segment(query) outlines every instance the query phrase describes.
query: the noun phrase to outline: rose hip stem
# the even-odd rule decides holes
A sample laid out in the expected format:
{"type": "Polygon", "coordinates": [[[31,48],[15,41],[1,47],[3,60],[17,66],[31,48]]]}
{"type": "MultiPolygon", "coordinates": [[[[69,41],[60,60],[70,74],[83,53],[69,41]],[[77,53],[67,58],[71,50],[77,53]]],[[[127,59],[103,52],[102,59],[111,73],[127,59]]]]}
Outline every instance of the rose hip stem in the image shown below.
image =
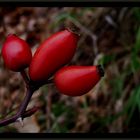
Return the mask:
{"type": "Polygon", "coordinates": [[[7,125],[18,120],[18,118],[24,119],[22,118],[24,117],[22,117],[24,113],[31,98],[33,94],[34,90],[30,87],[28,87],[25,98],[24,99],[20,106],[19,110],[18,111],[15,115],[10,118],[0,121],[0,127],[7,125]]]}
{"type": "MultiPolygon", "coordinates": [[[[29,79],[25,71],[22,71],[21,74],[23,78],[25,83],[26,83],[26,89],[27,87],[26,95],[23,100],[17,113],[13,116],[9,118],[5,119],[1,121],[0,122],[0,127],[5,126],[14,122],[18,121],[22,124],[21,125],[23,124],[22,120],[24,119],[22,118],[25,118],[34,114],[38,109],[38,107],[34,107],[31,109],[26,111],[26,109],[29,103],[34,92],[35,91],[40,87],[43,85],[39,84],[32,84],[32,83],[29,79]]],[[[52,80],[48,80],[48,84],[52,82],[52,80]]]]}
{"type": "MultiPolygon", "coordinates": [[[[31,109],[26,111],[26,109],[29,103],[34,92],[35,91],[44,84],[40,84],[32,83],[28,77],[25,71],[24,70],[20,72],[22,76],[24,81],[26,84],[27,92],[26,90],[26,95],[23,100],[23,102],[22,102],[18,111],[15,115],[9,118],[5,119],[1,121],[0,122],[0,127],[5,126],[14,122],[19,121],[21,124],[22,126],[23,122],[22,121],[23,119],[32,115],[40,108],[38,107],[34,107],[31,109]]],[[[49,80],[48,80],[47,84],[49,84],[53,82],[53,80],[51,79],[49,80]]]]}
{"type": "Polygon", "coordinates": [[[20,73],[22,77],[26,84],[27,85],[29,85],[30,80],[28,76],[27,75],[25,70],[22,70],[20,73]]]}

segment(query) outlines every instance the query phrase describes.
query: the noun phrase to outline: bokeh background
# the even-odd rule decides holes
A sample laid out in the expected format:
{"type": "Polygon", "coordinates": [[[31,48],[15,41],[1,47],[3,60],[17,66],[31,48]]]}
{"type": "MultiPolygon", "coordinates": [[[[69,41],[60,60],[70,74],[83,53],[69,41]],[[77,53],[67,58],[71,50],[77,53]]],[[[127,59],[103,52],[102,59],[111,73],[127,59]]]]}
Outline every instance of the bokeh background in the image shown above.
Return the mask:
{"type": "MultiPolygon", "coordinates": [[[[22,127],[17,122],[4,127],[0,127],[0,132],[31,132],[40,133],[38,132],[49,133],[54,132],[58,133],[73,132],[73,133],[80,132],[89,132],[93,133],[100,132],[104,132],[108,133],[113,132],[140,132],[140,125],[139,127],[140,120],[140,55],[140,8],[136,7],[131,8],[125,7],[118,8],[106,7],[54,7],[50,8],[46,7],[0,7],[0,50],[6,37],[9,33],[13,33],[26,40],[29,44],[33,52],[34,52],[41,42],[54,33],[64,29],[72,23],[79,27],[81,32],[81,37],[78,44],[78,48],[72,60],[68,65],[93,65],[102,64],[105,70],[105,76],[90,92],[80,97],[70,97],[60,94],[53,84],[41,87],[33,96],[28,108],[32,107],[35,105],[40,106],[40,110],[31,117],[26,118],[24,121],[24,127],[22,127]]],[[[6,118],[15,114],[25,95],[25,85],[20,74],[8,70],[4,65],[3,60],[0,55],[0,119],[6,118]]]]}

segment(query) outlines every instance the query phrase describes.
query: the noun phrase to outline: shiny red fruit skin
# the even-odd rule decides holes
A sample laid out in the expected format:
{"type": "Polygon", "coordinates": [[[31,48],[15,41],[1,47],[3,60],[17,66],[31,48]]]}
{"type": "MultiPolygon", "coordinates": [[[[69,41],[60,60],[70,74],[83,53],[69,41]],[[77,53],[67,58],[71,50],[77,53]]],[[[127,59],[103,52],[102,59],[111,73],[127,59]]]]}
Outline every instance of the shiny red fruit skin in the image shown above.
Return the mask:
{"type": "Polygon", "coordinates": [[[14,34],[10,34],[6,39],[6,40],[3,45],[2,50],[2,56],[4,60],[5,65],[11,70],[16,72],[21,71],[27,67],[28,67],[31,61],[32,57],[32,55],[31,50],[26,42],[15,35],[14,34]]]}
{"type": "Polygon", "coordinates": [[[38,48],[34,55],[29,68],[29,75],[32,81],[39,82],[43,82],[45,81],[60,68],[64,65],[68,63],[72,58],[75,52],[77,47],[77,43],[79,39],[79,36],[76,34],[68,30],[64,30],[54,34],[44,41],[38,48]]]}
{"type": "Polygon", "coordinates": [[[97,66],[66,66],[68,67],[64,67],[58,71],[56,73],[54,77],[54,82],[58,90],[63,94],[70,96],[80,96],[88,92],[97,84],[101,77],[97,66]]]}

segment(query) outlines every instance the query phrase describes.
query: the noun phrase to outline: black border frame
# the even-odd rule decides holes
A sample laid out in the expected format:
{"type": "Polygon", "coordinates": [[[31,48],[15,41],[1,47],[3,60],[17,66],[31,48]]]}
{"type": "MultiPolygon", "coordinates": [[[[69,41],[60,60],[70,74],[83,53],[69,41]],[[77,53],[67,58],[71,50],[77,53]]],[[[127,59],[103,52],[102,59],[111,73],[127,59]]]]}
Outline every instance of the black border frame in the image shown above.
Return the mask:
{"type": "Polygon", "coordinates": [[[140,140],[140,136],[138,133],[138,135],[134,133],[11,133],[5,134],[7,133],[1,133],[0,136],[0,140],[1,138],[4,139],[2,138],[16,139],[14,138],[20,139],[18,138],[23,139],[27,138],[32,139],[32,138],[35,139],[44,139],[48,138],[53,139],[71,139],[69,140],[74,139],[91,139],[95,138],[100,139],[109,139],[114,138],[112,139],[116,140],[121,138],[129,140],[127,139],[139,138],[140,140]]]}
{"type": "Polygon", "coordinates": [[[4,6],[5,7],[11,6],[28,7],[139,7],[140,5],[140,0],[94,0],[96,1],[92,0],[0,0],[0,6],[4,6]]]}
{"type": "MultiPolygon", "coordinates": [[[[8,7],[10,6],[29,7],[70,7],[111,7],[139,7],[140,5],[140,0],[99,0],[65,0],[67,1],[61,0],[20,0],[0,0],[0,6],[8,7]]],[[[103,139],[101,138],[107,139],[114,138],[116,139],[121,138],[130,139],[134,138],[138,138],[140,139],[139,133],[134,134],[134,133],[93,133],[11,133],[5,134],[7,133],[1,133],[0,135],[0,139],[6,138],[11,139],[22,139],[26,138],[33,139],[42,139],[46,138],[59,139],[75,139],[73,138],[80,139],[89,139],[94,138],[103,139]]]]}

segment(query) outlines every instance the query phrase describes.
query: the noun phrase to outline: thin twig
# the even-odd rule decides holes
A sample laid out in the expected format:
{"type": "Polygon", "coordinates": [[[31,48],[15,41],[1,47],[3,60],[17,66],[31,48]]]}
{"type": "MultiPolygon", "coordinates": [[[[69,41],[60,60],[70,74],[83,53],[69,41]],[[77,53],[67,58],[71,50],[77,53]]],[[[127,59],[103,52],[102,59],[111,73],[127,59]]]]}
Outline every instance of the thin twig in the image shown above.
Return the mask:
{"type": "Polygon", "coordinates": [[[14,122],[15,122],[20,118],[23,120],[25,118],[33,115],[39,108],[40,107],[33,107],[33,108],[24,112],[24,114],[22,114],[22,117],[19,117],[17,114],[13,116],[12,117],[1,121],[0,123],[0,127],[10,124],[14,122]]]}
{"type": "Polygon", "coordinates": [[[41,108],[36,106],[34,107],[33,108],[26,111],[24,113],[22,116],[22,118],[24,118],[28,117],[32,115],[41,108]]]}
{"type": "Polygon", "coordinates": [[[28,85],[30,80],[29,79],[29,78],[26,73],[24,69],[23,71],[20,72],[22,77],[26,84],[27,85],[28,85]]]}
{"type": "Polygon", "coordinates": [[[97,41],[97,37],[93,32],[88,29],[83,25],[79,22],[73,18],[72,17],[68,17],[69,19],[70,20],[83,31],[83,32],[91,37],[93,42],[93,49],[95,56],[98,54],[97,41]]]}
{"type": "Polygon", "coordinates": [[[30,87],[27,89],[26,95],[21,105],[17,114],[19,116],[23,114],[26,109],[29,102],[33,94],[33,93],[35,90],[30,87]]]}
{"type": "MultiPolygon", "coordinates": [[[[34,92],[35,91],[40,87],[43,86],[44,82],[43,84],[39,84],[33,83],[29,80],[24,70],[23,72],[22,70],[21,74],[26,84],[27,92],[26,90],[26,95],[23,100],[23,101],[20,106],[18,112],[13,116],[9,118],[5,119],[1,121],[0,122],[0,127],[5,126],[14,122],[19,121],[23,127],[23,118],[30,116],[35,113],[38,109],[38,107],[35,107],[30,110],[26,111],[26,109],[29,103],[34,92]]],[[[53,82],[53,79],[51,79],[47,81],[46,84],[49,84],[53,82]]]]}
{"type": "Polygon", "coordinates": [[[1,121],[0,122],[0,127],[7,125],[14,122],[19,118],[22,118],[23,120],[22,116],[24,113],[31,98],[34,91],[33,89],[29,88],[28,87],[26,94],[26,95],[22,103],[21,104],[21,105],[17,113],[13,116],[7,119],[5,119],[1,121]]]}

